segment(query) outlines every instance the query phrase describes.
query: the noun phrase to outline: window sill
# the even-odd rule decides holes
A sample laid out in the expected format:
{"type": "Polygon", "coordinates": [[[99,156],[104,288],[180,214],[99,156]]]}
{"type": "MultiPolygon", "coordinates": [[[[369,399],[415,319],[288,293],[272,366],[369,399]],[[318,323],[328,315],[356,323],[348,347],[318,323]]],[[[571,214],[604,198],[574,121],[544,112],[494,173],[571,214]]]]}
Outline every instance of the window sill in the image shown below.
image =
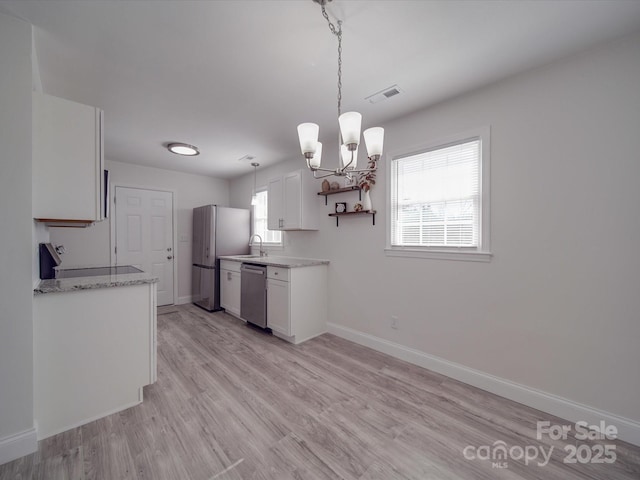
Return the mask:
{"type": "Polygon", "coordinates": [[[385,250],[385,255],[392,257],[400,257],[419,258],[445,260],[460,261],[485,262],[490,262],[493,254],[489,252],[465,251],[433,250],[428,250],[386,247],[385,250]]]}

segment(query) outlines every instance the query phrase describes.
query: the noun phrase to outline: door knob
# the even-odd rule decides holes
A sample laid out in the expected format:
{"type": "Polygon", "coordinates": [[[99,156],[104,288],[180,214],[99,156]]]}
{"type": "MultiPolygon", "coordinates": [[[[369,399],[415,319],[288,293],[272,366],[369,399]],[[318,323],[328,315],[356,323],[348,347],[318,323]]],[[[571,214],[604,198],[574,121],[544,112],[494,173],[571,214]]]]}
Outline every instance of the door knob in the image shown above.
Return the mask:
{"type": "Polygon", "coordinates": [[[170,255],[166,257],[168,258],[166,259],[170,260],[174,257],[170,255]]]}

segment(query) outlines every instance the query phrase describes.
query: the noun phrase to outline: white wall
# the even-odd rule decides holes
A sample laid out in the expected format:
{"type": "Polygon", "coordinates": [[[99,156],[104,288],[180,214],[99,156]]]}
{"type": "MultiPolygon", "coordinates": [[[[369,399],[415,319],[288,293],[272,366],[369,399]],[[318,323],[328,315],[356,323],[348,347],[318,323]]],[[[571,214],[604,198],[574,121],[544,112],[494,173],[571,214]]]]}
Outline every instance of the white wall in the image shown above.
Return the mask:
{"type": "Polygon", "coordinates": [[[32,236],[34,229],[32,217],[31,150],[31,26],[23,21],[0,13],[0,106],[0,156],[0,220],[2,227],[0,250],[0,263],[2,270],[0,277],[0,464],[30,452],[35,446],[35,433],[33,429],[33,400],[32,251],[32,236]]]}
{"type": "MultiPolygon", "coordinates": [[[[110,172],[112,196],[116,186],[154,189],[174,192],[174,209],[177,213],[176,252],[178,295],[175,303],[186,303],[190,302],[191,280],[191,252],[192,208],[208,204],[228,205],[229,193],[227,180],[189,174],[107,160],[106,167],[110,172]]],[[[51,241],[55,244],[64,244],[66,251],[62,261],[64,266],[110,265],[110,254],[111,248],[110,225],[113,218],[100,222],[86,229],[64,228],[50,228],[51,241]]]]}
{"type": "MultiPolygon", "coordinates": [[[[330,320],[337,325],[465,366],[640,423],[640,350],[637,345],[640,334],[640,256],[637,251],[640,234],[640,189],[637,184],[640,177],[640,35],[635,35],[459,97],[386,124],[386,154],[407,151],[426,142],[479,126],[491,125],[491,226],[493,260],[485,263],[387,257],[384,253],[386,238],[387,159],[383,161],[371,199],[378,212],[374,228],[369,217],[343,219],[337,229],[333,220],[323,216],[319,233],[290,233],[286,254],[330,258],[330,320]],[[399,330],[390,329],[390,315],[399,316],[399,330]]],[[[231,206],[246,208],[252,185],[251,174],[231,182],[231,206]]],[[[261,179],[304,165],[296,151],[290,161],[258,173],[261,179]]],[[[357,194],[342,194],[340,201],[355,202],[357,194]]],[[[323,159],[331,159],[329,144],[325,144],[323,159]]],[[[332,197],[322,214],[332,211],[332,197]]]]}

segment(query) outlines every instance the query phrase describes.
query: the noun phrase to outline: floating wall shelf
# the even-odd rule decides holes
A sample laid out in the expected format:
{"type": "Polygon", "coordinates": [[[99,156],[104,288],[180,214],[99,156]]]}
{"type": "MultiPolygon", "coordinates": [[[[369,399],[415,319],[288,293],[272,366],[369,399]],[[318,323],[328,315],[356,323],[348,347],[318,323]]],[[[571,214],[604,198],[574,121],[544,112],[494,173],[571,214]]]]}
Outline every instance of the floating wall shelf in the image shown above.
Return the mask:
{"type": "Polygon", "coordinates": [[[374,210],[370,211],[365,211],[337,213],[333,213],[327,214],[331,217],[336,217],[336,226],[339,227],[339,217],[343,216],[362,215],[372,215],[372,223],[375,227],[375,218],[376,212],[377,211],[374,210]]]}
{"type": "Polygon", "coordinates": [[[341,193],[354,191],[358,191],[359,195],[359,200],[361,201],[362,200],[361,195],[361,191],[360,187],[356,186],[349,186],[351,187],[346,187],[334,190],[332,190],[324,192],[318,192],[317,195],[326,197],[325,198],[325,205],[328,205],[328,196],[341,193]]]}

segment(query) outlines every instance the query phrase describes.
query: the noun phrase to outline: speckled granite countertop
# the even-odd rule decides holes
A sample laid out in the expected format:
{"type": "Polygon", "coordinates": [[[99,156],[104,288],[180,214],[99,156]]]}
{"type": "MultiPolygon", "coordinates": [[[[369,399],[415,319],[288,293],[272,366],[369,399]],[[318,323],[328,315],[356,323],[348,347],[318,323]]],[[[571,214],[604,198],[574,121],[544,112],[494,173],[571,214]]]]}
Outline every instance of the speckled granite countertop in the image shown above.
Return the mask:
{"type": "Polygon", "coordinates": [[[131,273],[108,275],[79,277],[71,278],[60,278],[56,279],[42,280],[34,290],[34,295],[38,295],[51,293],[68,292],[80,290],[94,289],[115,287],[146,284],[158,282],[158,277],[152,275],[144,272],[139,273],[131,273]]]}
{"type": "Polygon", "coordinates": [[[328,260],[301,258],[278,256],[264,256],[262,257],[250,255],[241,255],[237,256],[221,256],[220,260],[226,260],[249,263],[268,266],[274,266],[288,268],[295,268],[329,264],[328,260]]]}

